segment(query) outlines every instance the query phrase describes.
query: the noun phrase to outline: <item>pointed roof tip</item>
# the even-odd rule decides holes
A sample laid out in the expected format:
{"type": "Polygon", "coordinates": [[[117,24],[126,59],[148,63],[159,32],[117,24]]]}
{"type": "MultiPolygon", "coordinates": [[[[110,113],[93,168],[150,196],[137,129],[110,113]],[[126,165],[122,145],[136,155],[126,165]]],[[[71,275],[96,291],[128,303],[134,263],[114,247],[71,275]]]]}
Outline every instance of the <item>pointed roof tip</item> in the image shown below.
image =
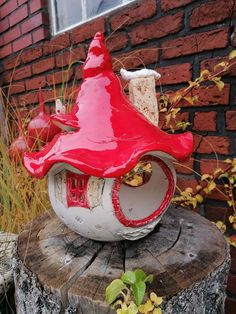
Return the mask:
{"type": "Polygon", "coordinates": [[[101,32],[97,32],[91,42],[88,51],[87,57],[83,67],[83,79],[90,77],[93,77],[107,70],[112,70],[112,62],[110,54],[105,45],[104,39],[104,34],[101,32]]]}
{"type": "Polygon", "coordinates": [[[100,32],[97,32],[94,37],[94,39],[99,39],[103,41],[104,41],[104,33],[100,32]]]}

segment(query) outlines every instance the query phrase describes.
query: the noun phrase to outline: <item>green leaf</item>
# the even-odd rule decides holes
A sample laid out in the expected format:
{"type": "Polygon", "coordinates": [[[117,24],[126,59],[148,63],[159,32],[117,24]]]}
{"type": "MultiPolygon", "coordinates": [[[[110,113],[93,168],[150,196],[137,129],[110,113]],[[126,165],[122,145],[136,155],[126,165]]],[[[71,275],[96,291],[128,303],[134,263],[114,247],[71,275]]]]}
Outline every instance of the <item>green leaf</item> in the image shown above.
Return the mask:
{"type": "Polygon", "coordinates": [[[136,269],[134,273],[136,278],[136,282],[144,281],[145,280],[147,276],[145,272],[141,269],[136,269]]]}
{"type": "Polygon", "coordinates": [[[152,275],[148,275],[145,279],[144,282],[147,282],[151,284],[153,282],[154,278],[155,277],[151,274],[152,275]]]}
{"type": "Polygon", "coordinates": [[[129,271],[125,272],[122,276],[121,279],[123,282],[131,285],[131,284],[135,283],[136,279],[135,273],[131,271],[129,271]]]}
{"type": "Polygon", "coordinates": [[[142,302],[145,294],[146,289],[146,285],[143,281],[139,281],[141,282],[138,282],[132,285],[131,287],[135,300],[135,301],[138,307],[142,302]]]}
{"type": "Polygon", "coordinates": [[[126,287],[124,283],[119,279],[114,279],[106,289],[105,295],[106,297],[106,302],[109,304],[113,303],[120,294],[125,287],[126,287]]]}

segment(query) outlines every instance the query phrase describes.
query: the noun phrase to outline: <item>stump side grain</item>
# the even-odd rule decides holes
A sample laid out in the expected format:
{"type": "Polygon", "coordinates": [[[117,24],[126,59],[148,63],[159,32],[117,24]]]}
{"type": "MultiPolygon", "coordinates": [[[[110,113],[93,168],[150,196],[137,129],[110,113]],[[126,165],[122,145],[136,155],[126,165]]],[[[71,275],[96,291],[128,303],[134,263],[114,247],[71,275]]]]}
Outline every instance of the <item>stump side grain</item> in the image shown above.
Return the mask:
{"type": "Polygon", "coordinates": [[[28,313],[83,313],[90,314],[115,313],[104,303],[105,290],[107,285],[113,280],[120,277],[123,271],[141,268],[149,274],[153,274],[155,279],[150,289],[166,299],[163,304],[164,313],[186,314],[191,313],[223,313],[226,280],[230,262],[228,248],[221,233],[213,224],[197,214],[185,209],[171,207],[164,216],[161,222],[153,233],[144,238],[137,241],[132,241],[105,243],[85,239],[64,226],[54,214],[48,213],[33,222],[32,226],[25,231],[19,236],[17,250],[15,256],[15,267],[14,274],[16,286],[16,300],[19,314],[28,313]]]}

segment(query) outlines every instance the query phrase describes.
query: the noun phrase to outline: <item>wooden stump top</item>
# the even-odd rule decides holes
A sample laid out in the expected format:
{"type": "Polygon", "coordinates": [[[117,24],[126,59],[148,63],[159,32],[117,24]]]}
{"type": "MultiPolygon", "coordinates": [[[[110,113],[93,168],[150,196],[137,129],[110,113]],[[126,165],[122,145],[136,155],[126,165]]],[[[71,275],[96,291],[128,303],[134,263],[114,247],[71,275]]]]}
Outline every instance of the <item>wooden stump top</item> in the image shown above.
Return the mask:
{"type": "Polygon", "coordinates": [[[105,305],[104,301],[105,289],[112,280],[120,277],[123,271],[141,268],[148,274],[153,274],[155,279],[151,289],[161,296],[172,296],[202,280],[225,262],[226,244],[222,235],[215,225],[192,211],[180,208],[170,207],[157,227],[151,234],[144,238],[133,242],[129,241],[105,243],[91,240],[84,238],[70,230],[51,212],[45,214],[33,222],[32,226],[20,234],[18,241],[18,256],[26,268],[37,276],[39,282],[45,290],[59,298],[63,303],[72,305],[89,301],[105,305]]]}

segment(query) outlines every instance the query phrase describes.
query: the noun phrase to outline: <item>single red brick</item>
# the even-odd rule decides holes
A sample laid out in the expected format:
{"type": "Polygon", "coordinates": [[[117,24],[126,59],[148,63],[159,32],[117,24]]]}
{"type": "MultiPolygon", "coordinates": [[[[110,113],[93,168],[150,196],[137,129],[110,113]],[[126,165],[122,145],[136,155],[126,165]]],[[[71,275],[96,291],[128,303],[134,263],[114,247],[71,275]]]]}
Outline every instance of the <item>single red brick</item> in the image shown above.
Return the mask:
{"type": "Polygon", "coordinates": [[[228,277],[227,290],[228,291],[231,293],[236,295],[236,275],[229,273],[228,277]]]}
{"type": "Polygon", "coordinates": [[[230,18],[232,14],[235,9],[235,4],[233,0],[228,0],[230,1],[225,2],[221,0],[216,0],[214,1],[210,1],[209,3],[205,3],[196,7],[192,12],[190,18],[190,26],[193,27],[198,27],[224,21],[225,19],[230,18]]]}
{"type": "Polygon", "coordinates": [[[78,62],[85,59],[86,57],[84,46],[81,45],[75,48],[71,48],[68,50],[63,52],[63,53],[56,56],[56,66],[59,67],[63,67],[71,64],[78,61],[78,62]]]}
{"type": "MultiPolygon", "coordinates": [[[[45,102],[54,102],[55,100],[54,90],[42,90],[43,97],[45,102]]],[[[56,94],[58,95],[58,93],[56,90],[56,94]]]]}
{"type": "Polygon", "coordinates": [[[226,129],[231,131],[235,131],[236,129],[236,111],[227,111],[226,114],[226,129]]]}
{"type": "Polygon", "coordinates": [[[37,14],[30,18],[26,21],[21,24],[22,33],[24,34],[29,32],[34,29],[43,24],[47,24],[46,22],[45,15],[41,12],[37,14]]]}
{"type": "Polygon", "coordinates": [[[38,29],[32,32],[34,33],[32,33],[33,39],[33,43],[36,43],[43,40],[47,38],[49,33],[48,29],[43,26],[44,27],[41,27],[38,29]]]}
{"type": "Polygon", "coordinates": [[[228,42],[228,27],[221,28],[206,32],[193,34],[188,36],[183,37],[167,41],[162,44],[162,55],[164,59],[168,59],[173,58],[180,56],[188,55],[218,48],[223,48],[227,46],[228,42]]]}
{"type": "Polygon", "coordinates": [[[48,70],[52,70],[53,69],[55,65],[55,61],[53,57],[49,57],[51,58],[44,59],[37,62],[32,65],[32,70],[33,74],[36,74],[44,72],[48,70]]]}
{"type": "Polygon", "coordinates": [[[160,73],[161,75],[160,81],[157,81],[157,85],[161,85],[160,84],[164,85],[182,83],[186,82],[191,80],[192,75],[191,70],[192,65],[189,63],[185,63],[181,64],[171,65],[169,66],[156,68],[156,71],[160,73]]]}
{"type": "Polygon", "coordinates": [[[1,19],[8,15],[12,12],[17,9],[17,0],[10,0],[6,2],[1,8],[0,13],[0,17],[1,19]]]}
{"type": "Polygon", "coordinates": [[[199,137],[194,137],[195,141],[195,152],[200,153],[208,154],[215,153],[226,155],[230,154],[229,153],[230,142],[228,137],[222,136],[203,136],[205,137],[200,137],[200,139],[199,141],[199,137]]]}
{"type": "Polygon", "coordinates": [[[226,297],[225,304],[225,314],[231,314],[235,313],[236,305],[236,300],[232,298],[228,297],[226,297]]]}
{"type": "Polygon", "coordinates": [[[18,68],[12,71],[14,81],[15,80],[20,80],[27,77],[30,77],[32,73],[31,72],[31,68],[28,64],[27,66],[24,66],[20,68],[18,68]]]}
{"type": "Polygon", "coordinates": [[[188,94],[189,97],[193,97],[196,96],[197,98],[194,102],[193,106],[191,103],[190,103],[184,100],[181,102],[181,106],[184,107],[193,107],[191,106],[200,107],[207,106],[212,105],[210,106],[217,105],[228,105],[229,103],[230,84],[226,84],[225,85],[222,91],[220,91],[215,85],[207,86],[209,87],[202,86],[195,90],[191,90],[193,91],[188,94]]]}
{"type": "Polygon", "coordinates": [[[34,77],[29,80],[26,80],[25,82],[26,90],[32,90],[42,88],[46,86],[47,84],[45,76],[36,76],[38,77],[34,77]]]}
{"type": "Polygon", "coordinates": [[[168,0],[161,0],[161,10],[165,12],[172,9],[179,7],[184,6],[190,3],[193,0],[170,0],[172,1],[168,0]]]}
{"type": "Polygon", "coordinates": [[[230,68],[228,71],[220,72],[224,69],[220,66],[215,67],[222,62],[226,62],[228,61],[228,57],[226,56],[224,57],[219,57],[203,60],[201,63],[201,70],[202,70],[206,69],[215,74],[221,72],[220,76],[223,76],[227,74],[227,75],[236,76],[236,65],[232,66],[230,66],[230,68]]]}
{"type": "Polygon", "coordinates": [[[24,81],[20,81],[22,82],[12,82],[9,86],[9,95],[17,94],[22,92],[26,90],[25,89],[24,81]]]}
{"type": "Polygon", "coordinates": [[[209,220],[215,222],[219,221],[223,221],[227,226],[230,226],[229,217],[233,212],[233,210],[226,206],[220,206],[210,205],[206,205],[204,209],[205,213],[205,217],[209,220]]]}
{"type": "Polygon", "coordinates": [[[37,59],[42,56],[42,47],[35,47],[28,49],[22,52],[21,57],[21,59],[23,63],[27,63],[37,59]]]}
{"type": "Polygon", "coordinates": [[[202,131],[216,131],[216,124],[217,112],[211,111],[209,112],[195,112],[193,130],[202,131]]]}
{"type": "Polygon", "coordinates": [[[110,52],[115,51],[117,51],[121,49],[125,48],[128,42],[128,38],[126,33],[125,32],[121,32],[119,33],[115,33],[108,37],[106,42],[106,46],[110,52]]]}
{"type": "Polygon", "coordinates": [[[20,55],[16,55],[18,56],[12,57],[9,59],[5,61],[4,62],[4,69],[7,70],[14,68],[20,65],[20,55]]]}
{"type": "Polygon", "coordinates": [[[44,54],[50,54],[68,47],[70,44],[69,38],[69,34],[67,33],[60,35],[45,43],[44,46],[44,54]]]}
{"type": "Polygon", "coordinates": [[[200,162],[200,173],[203,174],[211,174],[213,175],[215,170],[219,168],[221,168],[223,170],[227,170],[229,166],[230,165],[221,160],[213,159],[201,159],[200,162]]]}
{"type": "Polygon", "coordinates": [[[115,71],[119,71],[122,67],[126,69],[135,69],[140,66],[144,67],[143,66],[143,64],[147,65],[158,62],[158,48],[154,46],[149,46],[151,47],[134,50],[133,50],[124,54],[115,56],[113,59],[113,70],[115,71]]]}
{"type": "Polygon", "coordinates": [[[103,17],[79,26],[71,31],[71,36],[70,34],[71,42],[74,44],[76,44],[84,41],[85,40],[90,38],[93,37],[96,32],[105,32],[105,18],[103,17]]]}
{"type": "Polygon", "coordinates": [[[7,16],[6,18],[1,20],[0,23],[0,27],[1,33],[8,29],[10,27],[9,23],[9,19],[7,16]]]}
{"type": "Polygon", "coordinates": [[[32,39],[31,34],[28,34],[18,39],[13,42],[13,51],[16,52],[25,48],[31,45],[32,43],[32,39]]]}
{"type": "Polygon", "coordinates": [[[151,39],[157,38],[161,38],[170,34],[178,32],[181,28],[183,21],[184,14],[183,12],[179,12],[175,14],[162,17],[154,21],[148,23],[144,25],[143,23],[133,28],[130,34],[131,39],[131,43],[132,45],[136,45],[141,43],[146,42],[151,39]]]}
{"type": "Polygon", "coordinates": [[[27,5],[23,5],[25,6],[20,7],[12,13],[9,17],[10,26],[12,26],[18,23],[27,17],[28,15],[27,5]]]}
{"type": "Polygon", "coordinates": [[[18,99],[18,103],[22,105],[25,104],[25,105],[38,103],[38,92],[29,92],[31,93],[24,94],[19,96],[18,99]]]}
{"type": "Polygon", "coordinates": [[[110,18],[110,23],[113,30],[116,30],[122,27],[130,25],[136,22],[141,21],[145,19],[153,16],[156,14],[157,8],[156,1],[154,0],[147,0],[143,1],[138,1],[133,4],[132,3],[124,8],[113,14],[110,18]]]}
{"type": "Polygon", "coordinates": [[[193,164],[194,160],[192,159],[187,160],[189,161],[178,163],[180,162],[174,162],[175,170],[176,168],[177,173],[184,174],[192,174],[193,172],[194,165],[193,164]]]}
{"type": "Polygon", "coordinates": [[[63,82],[68,82],[71,78],[73,74],[73,69],[69,69],[71,70],[59,71],[47,75],[47,81],[49,85],[53,85],[62,83],[63,82]]]}
{"type": "Polygon", "coordinates": [[[45,7],[46,3],[45,5],[45,0],[31,0],[29,4],[30,6],[30,13],[33,13],[45,7]]]}
{"type": "Polygon", "coordinates": [[[20,26],[18,25],[12,28],[8,31],[3,34],[3,39],[5,44],[6,44],[14,40],[19,37],[20,37],[21,33],[20,28],[20,26]]]}
{"type": "Polygon", "coordinates": [[[2,48],[0,50],[0,59],[5,58],[3,57],[9,56],[12,52],[12,46],[13,45],[9,44],[7,45],[6,45],[2,48]]]}

